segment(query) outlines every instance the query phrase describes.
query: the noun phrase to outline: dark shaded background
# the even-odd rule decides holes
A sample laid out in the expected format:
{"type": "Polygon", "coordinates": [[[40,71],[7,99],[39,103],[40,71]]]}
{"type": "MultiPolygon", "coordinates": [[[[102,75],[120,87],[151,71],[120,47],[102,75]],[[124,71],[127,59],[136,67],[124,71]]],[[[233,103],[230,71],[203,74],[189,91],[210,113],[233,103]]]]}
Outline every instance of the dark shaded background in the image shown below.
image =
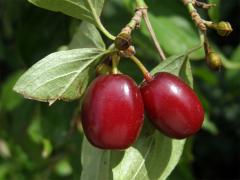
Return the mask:
{"type": "MultiPolygon", "coordinates": [[[[0,179],[79,179],[81,171],[80,157],[82,134],[74,129],[78,121],[78,116],[77,112],[78,102],[65,103],[60,101],[49,108],[47,104],[23,99],[11,90],[19,75],[41,58],[48,54],[57,50],[60,46],[68,44],[78,21],[61,14],[51,12],[38,8],[23,0],[0,0],[0,179]]],[[[219,72],[210,72],[203,61],[193,62],[193,71],[195,83],[195,89],[201,99],[208,114],[211,124],[202,130],[194,138],[189,139],[181,161],[169,179],[240,179],[240,82],[239,78],[240,74],[238,70],[223,70],[219,72]]],[[[212,30],[209,34],[211,41],[232,61],[240,62],[240,0],[221,1],[221,19],[230,21],[235,31],[227,38],[218,37],[212,30]]],[[[127,23],[131,15],[118,1],[109,1],[103,13],[103,21],[109,30],[115,34],[127,23]]],[[[140,82],[141,76],[137,70],[135,73],[133,64],[123,61],[121,65],[121,70],[129,74],[140,82]]],[[[144,63],[150,69],[158,62],[144,56],[144,63]]],[[[145,51],[140,45],[137,49],[140,53],[145,51]]]]}

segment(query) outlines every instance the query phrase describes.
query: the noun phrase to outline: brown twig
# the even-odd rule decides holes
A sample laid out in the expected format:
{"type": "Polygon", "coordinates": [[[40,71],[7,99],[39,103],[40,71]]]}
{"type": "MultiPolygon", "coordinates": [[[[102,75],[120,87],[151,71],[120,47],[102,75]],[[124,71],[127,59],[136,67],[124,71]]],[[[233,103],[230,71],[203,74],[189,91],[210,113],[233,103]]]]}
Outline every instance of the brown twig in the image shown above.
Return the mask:
{"type": "Polygon", "coordinates": [[[151,36],[155,46],[157,50],[161,60],[165,60],[166,58],[166,57],[158,41],[155,33],[153,29],[148,16],[147,9],[144,9],[143,12],[143,17],[145,21],[146,25],[151,36]]]}
{"type": "Polygon", "coordinates": [[[155,33],[150,22],[148,15],[147,6],[146,6],[143,1],[142,3],[137,4],[137,7],[134,15],[129,23],[123,28],[119,34],[126,34],[130,35],[134,29],[136,29],[140,27],[140,24],[143,17],[146,24],[148,30],[156,48],[161,60],[165,60],[166,58],[166,57],[158,41],[155,33]]]}
{"type": "Polygon", "coordinates": [[[143,10],[147,8],[137,8],[134,15],[130,21],[121,31],[122,32],[126,33],[131,34],[131,32],[135,29],[140,27],[140,25],[142,18],[143,14],[143,10]]]}
{"type": "Polygon", "coordinates": [[[203,21],[203,20],[199,14],[198,13],[194,6],[194,5],[196,2],[196,0],[182,0],[182,1],[186,7],[187,7],[190,14],[192,18],[196,25],[199,29],[200,30],[204,32],[208,29],[207,28],[203,21]]]}
{"type": "Polygon", "coordinates": [[[195,0],[194,4],[199,7],[205,9],[209,9],[216,6],[216,4],[211,3],[207,3],[196,1],[195,0]]]}

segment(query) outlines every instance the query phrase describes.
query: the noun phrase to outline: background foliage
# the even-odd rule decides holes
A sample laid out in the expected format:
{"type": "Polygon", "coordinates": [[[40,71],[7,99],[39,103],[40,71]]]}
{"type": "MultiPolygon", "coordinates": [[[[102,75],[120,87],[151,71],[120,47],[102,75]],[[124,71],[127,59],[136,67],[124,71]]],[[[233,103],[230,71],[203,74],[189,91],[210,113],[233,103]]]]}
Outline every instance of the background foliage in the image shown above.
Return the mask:
{"type": "MultiPolygon", "coordinates": [[[[81,172],[81,146],[83,138],[79,122],[78,101],[68,102],[57,102],[50,107],[45,103],[41,103],[24,99],[11,90],[21,74],[38,60],[55,51],[63,49],[69,44],[76,31],[80,21],[68,17],[60,13],[55,13],[38,8],[24,0],[0,0],[0,179],[79,179],[81,172]]],[[[240,74],[238,70],[223,70],[219,73],[211,72],[203,61],[197,61],[204,58],[203,52],[199,51],[191,55],[194,79],[194,87],[203,103],[207,116],[203,129],[194,137],[187,140],[184,153],[177,167],[168,179],[240,179],[239,169],[240,165],[240,127],[240,123],[238,119],[240,112],[240,82],[237,78],[240,74]]],[[[182,53],[198,43],[197,31],[190,19],[184,6],[177,0],[172,1],[164,0],[159,1],[155,0],[149,2],[150,16],[153,26],[162,45],[168,56],[182,53]]],[[[236,0],[231,0],[226,3],[220,1],[219,7],[209,13],[213,20],[229,20],[233,26],[234,31],[229,38],[218,37],[215,32],[210,31],[209,36],[215,45],[230,62],[240,63],[240,46],[239,15],[240,2],[236,0]]],[[[133,12],[130,1],[108,0],[103,11],[102,21],[110,32],[116,35],[129,20],[133,12]]],[[[141,58],[146,66],[151,69],[158,64],[159,60],[154,48],[147,34],[146,29],[143,25],[141,30],[134,33],[134,42],[137,49],[137,53],[141,58]]],[[[120,65],[120,71],[130,75],[140,82],[142,77],[140,73],[131,62],[123,59],[120,65]]],[[[227,66],[238,66],[228,62],[227,66]]],[[[203,11],[203,16],[208,17],[203,11]]],[[[108,43],[108,39],[103,39],[108,43]]]]}

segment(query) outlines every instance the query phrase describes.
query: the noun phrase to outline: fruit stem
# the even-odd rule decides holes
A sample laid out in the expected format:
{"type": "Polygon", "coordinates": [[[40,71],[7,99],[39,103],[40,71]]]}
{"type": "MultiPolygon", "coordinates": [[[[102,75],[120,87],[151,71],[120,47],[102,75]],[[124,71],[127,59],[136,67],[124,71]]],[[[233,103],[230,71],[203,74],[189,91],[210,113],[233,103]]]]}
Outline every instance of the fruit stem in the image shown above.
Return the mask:
{"type": "Polygon", "coordinates": [[[205,53],[206,55],[210,53],[212,51],[207,37],[206,33],[204,33],[204,47],[205,53]]]}
{"type": "Polygon", "coordinates": [[[137,57],[133,56],[128,57],[138,66],[144,76],[144,78],[146,81],[150,81],[154,78],[152,76],[146,68],[137,57]]]}
{"type": "Polygon", "coordinates": [[[105,36],[112,40],[115,40],[116,37],[111,34],[103,25],[100,20],[97,20],[97,23],[98,27],[105,36]]]}
{"type": "Polygon", "coordinates": [[[203,32],[199,30],[200,41],[199,45],[197,45],[194,47],[188,50],[187,50],[185,54],[188,55],[189,55],[195,51],[203,47],[205,39],[205,32],[203,32]]]}
{"type": "Polygon", "coordinates": [[[155,33],[152,26],[150,21],[148,15],[147,9],[144,9],[143,12],[143,17],[146,24],[148,30],[155,46],[155,48],[156,48],[161,60],[165,60],[166,58],[166,57],[163,50],[162,49],[159,43],[155,33]]]}
{"type": "Polygon", "coordinates": [[[118,74],[118,68],[117,67],[119,63],[120,58],[116,53],[112,55],[112,73],[114,74],[118,74]]]}
{"type": "Polygon", "coordinates": [[[136,11],[141,10],[141,13],[146,25],[151,37],[155,47],[156,48],[161,60],[165,60],[166,58],[166,57],[163,50],[162,49],[158,41],[155,33],[153,29],[150,21],[148,15],[148,7],[144,0],[136,0],[136,11]]]}

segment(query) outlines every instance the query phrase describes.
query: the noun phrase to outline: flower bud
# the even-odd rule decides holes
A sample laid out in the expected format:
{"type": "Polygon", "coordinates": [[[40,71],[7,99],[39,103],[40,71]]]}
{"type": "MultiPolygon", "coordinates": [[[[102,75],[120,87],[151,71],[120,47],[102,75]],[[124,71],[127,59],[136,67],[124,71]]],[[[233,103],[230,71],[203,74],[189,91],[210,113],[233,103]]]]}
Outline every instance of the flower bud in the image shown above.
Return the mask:
{"type": "Polygon", "coordinates": [[[233,30],[230,23],[228,22],[226,22],[222,21],[218,23],[216,27],[216,29],[217,33],[221,36],[228,36],[233,30]]]}
{"type": "Polygon", "coordinates": [[[116,48],[120,50],[124,50],[128,49],[128,48],[131,44],[131,36],[130,34],[125,32],[121,32],[116,38],[114,42],[116,48]]]}
{"type": "Polygon", "coordinates": [[[217,71],[221,69],[222,65],[221,57],[216,53],[214,52],[209,52],[206,57],[206,61],[210,69],[215,70],[217,71]]]}

